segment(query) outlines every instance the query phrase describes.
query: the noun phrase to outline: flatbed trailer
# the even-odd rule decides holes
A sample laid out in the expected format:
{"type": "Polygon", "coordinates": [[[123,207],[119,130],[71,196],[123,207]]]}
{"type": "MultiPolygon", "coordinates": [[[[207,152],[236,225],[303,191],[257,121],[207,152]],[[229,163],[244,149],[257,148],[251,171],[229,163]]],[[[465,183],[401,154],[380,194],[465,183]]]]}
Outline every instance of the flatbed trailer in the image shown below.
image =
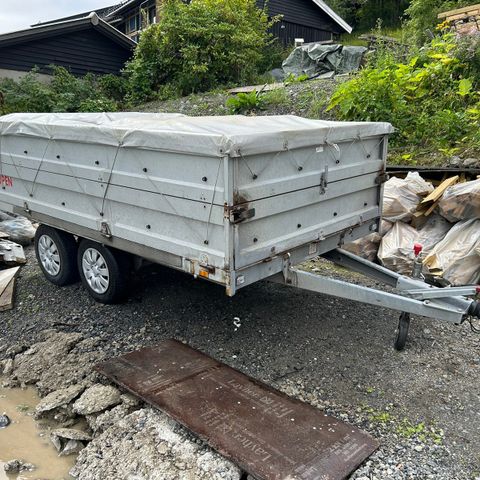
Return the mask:
{"type": "Polygon", "coordinates": [[[388,137],[394,131],[389,123],[329,122],[289,116],[261,117],[190,117],[176,114],[106,113],[102,114],[14,114],[0,117],[0,209],[20,214],[40,223],[35,242],[37,257],[47,279],[62,286],[79,278],[95,300],[107,303],[118,301],[126,290],[128,271],[135,259],[149,260],[224,286],[227,295],[232,296],[241,288],[265,279],[402,311],[396,342],[397,348],[404,348],[411,313],[459,323],[480,311],[477,302],[465,297],[476,293],[476,287],[437,289],[415,279],[405,277],[337,249],[380,228],[388,137]],[[403,295],[379,291],[299,271],[294,266],[322,254],[396,287],[403,295]]]}

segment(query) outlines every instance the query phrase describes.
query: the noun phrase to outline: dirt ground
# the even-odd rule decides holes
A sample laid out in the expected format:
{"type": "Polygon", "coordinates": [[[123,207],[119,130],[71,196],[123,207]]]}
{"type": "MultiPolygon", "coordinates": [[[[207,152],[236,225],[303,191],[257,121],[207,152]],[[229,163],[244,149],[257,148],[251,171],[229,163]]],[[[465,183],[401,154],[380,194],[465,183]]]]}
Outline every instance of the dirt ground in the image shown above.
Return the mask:
{"type": "MultiPolygon", "coordinates": [[[[0,344],[9,345],[20,342],[30,345],[39,339],[41,330],[52,329],[62,332],[80,332],[84,338],[99,337],[104,351],[112,356],[171,337],[182,340],[224,362],[289,394],[305,400],[372,433],[382,444],[381,449],[353,476],[362,480],[420,478],[431,479],[478,479],[480,475],[480,336],[471,332],[468,323],[458,326],[421,318],[413,320],[407,347],[401,354],[392,347],[397,320],[396,312],[263,282],[246,288],[232,298],[226,297],[222,288],[158,266],[147,267],[134,277],[128,301],[124,305],[106,306],[95,303],[78,284],[63,288],[56,287],[44,280],[30,247],[26,250],[29,260],[18,278],[15,310],[1,314],[0,344]]],[[[327,266],[322,262],[307,267],[362,283],[363,279],[327,266]]]]}

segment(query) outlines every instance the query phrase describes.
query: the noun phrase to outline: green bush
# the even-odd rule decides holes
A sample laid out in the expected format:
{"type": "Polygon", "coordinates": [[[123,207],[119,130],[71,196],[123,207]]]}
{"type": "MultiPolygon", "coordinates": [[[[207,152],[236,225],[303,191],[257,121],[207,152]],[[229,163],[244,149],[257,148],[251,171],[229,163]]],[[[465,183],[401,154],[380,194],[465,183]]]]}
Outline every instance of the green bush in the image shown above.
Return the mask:
{"type": "Polygon", "coordinates": [[[253,80],[265,62],[264,52],[273,39],[267,30],[271,25],[266,12],[257,8],[254,0],[193,0],[188,5],[181,0],[165,0],[162,5],[158,23],[151,26],[141,34],[140,40],[133,59],[126,68],[130,86],[129,98],[135,101],[143,101],[154,97],[160,86],[171,83],[182,94],[209,90],[220,85],[237,84],[253,80]]]}
{"type": "Polygon", "coordinates": [[[458,55],[465,46],[459,44],[454,34],[446,34],[432,40],[431,44],[418,52],[404,63],[398,62],[392,57],[382,56],[380,65],[372,65],[360,71],[355,78],[339,86],[332,97],[328,109],[333,110],[339,119],[366,121],[382,121],[391,122],[399,131],[392,139],[393,145],[398,147],[431,150],[448,150],[460,146],[464,148],[480,148],[478,124],[479,118],[477,113],[480,109],[480,95],[478,90],[480,78],[472,75],[472,67],[461,60],[458,55]]]}
{"type": "Polygon", "coordinates": [[[49,83],[40,80],[37,69],[28,73],[17,81],[9,79],[0,79],[0,91],[3,95],[4,100],[0,107],[0,114],[18,112],[82,112],[115,111],[119,109],[119,103],[125,94],[125,82],[120,78],[110,75],[99,77],[89,74],[84,77],[75,77],[62,67],[52,66],[52,77],[49,83]]]}

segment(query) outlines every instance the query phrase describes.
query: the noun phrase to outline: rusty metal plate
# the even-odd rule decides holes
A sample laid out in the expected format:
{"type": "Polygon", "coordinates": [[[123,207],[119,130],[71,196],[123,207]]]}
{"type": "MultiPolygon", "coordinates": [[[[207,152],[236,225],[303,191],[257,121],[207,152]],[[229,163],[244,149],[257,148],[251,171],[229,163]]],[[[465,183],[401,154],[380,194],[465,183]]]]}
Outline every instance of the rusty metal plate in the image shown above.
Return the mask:
{"type": "Polygon", "coordinates": [[[174,340],[168,340],[155,347],[143,349],[108,361],[97,366],[97,370],[128,390],[169,415],[196,434],[213,448],[259,480],[329,480],[344,479],[378,448],[377,441],[357,428],[326,415],[320,410],[290,397],[223,364],[202,353],[174,340]]]}

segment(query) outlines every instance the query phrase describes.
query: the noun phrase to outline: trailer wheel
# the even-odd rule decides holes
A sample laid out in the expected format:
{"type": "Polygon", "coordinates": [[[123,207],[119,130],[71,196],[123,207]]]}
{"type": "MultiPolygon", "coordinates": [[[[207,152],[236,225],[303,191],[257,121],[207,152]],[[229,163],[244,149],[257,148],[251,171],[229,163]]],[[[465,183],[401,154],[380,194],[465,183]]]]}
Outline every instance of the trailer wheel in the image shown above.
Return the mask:
{"type": "Polygon", "coordinates": [[[36,231],[35,240],[35,251],[38,263],[45,277],[52,283],[59,286],[64,286],[73,283],[78,280],[78,271],[76,265],[77,244],[73,236],[67,233],[45,225],[40,225],[36,231]]]}
{"type": "Polygon", "coordinates": [[[408,335],[410,324],[410,314],[406,312],[402,312],[399,318],[399,322],[398,327],[396,331],[396,337],[395,341],[394,346],[397,351],[402,351],[405,347],[408,335]]]}
{"type": "Polygon", "coordinates": [[[118,252],[96,242],[88,240],[82,240],[79,247],[77,258],[78,268],[83,285],[94,299],[100,303],[111,304],[120,302],[123,298],[125,294],[128,282],[128,275],[129,263],[128,258],[125,254],[118,252]]]}

